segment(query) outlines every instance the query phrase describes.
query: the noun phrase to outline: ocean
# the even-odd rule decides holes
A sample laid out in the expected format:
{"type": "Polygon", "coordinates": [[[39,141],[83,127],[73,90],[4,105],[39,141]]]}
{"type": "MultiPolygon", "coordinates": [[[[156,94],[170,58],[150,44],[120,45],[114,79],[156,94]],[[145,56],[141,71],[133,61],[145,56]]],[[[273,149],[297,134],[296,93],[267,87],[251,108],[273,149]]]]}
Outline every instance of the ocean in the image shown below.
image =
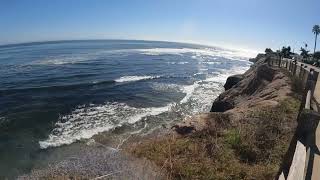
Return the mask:
{"type": "Polygon", "coordinates": [[[148,133],[157,128],[167,126],[182,119],[195,114],[209,111],[213,101],[223,90],[223,84],[228,76],[245,72],[251,65],[247,58],[254,56],[241,51],[230,50],[222,48],[190,44],[167,42],[128,40],[92,40],[90,41],[64,41],[33,43],[0,46],[0,178],[7,177],[11,178],[24,173],[28,173],[39,161],[39,156],[80,141],[84,141],[99,133],[106,132],[114,135],[144,133],[148,133]]]}

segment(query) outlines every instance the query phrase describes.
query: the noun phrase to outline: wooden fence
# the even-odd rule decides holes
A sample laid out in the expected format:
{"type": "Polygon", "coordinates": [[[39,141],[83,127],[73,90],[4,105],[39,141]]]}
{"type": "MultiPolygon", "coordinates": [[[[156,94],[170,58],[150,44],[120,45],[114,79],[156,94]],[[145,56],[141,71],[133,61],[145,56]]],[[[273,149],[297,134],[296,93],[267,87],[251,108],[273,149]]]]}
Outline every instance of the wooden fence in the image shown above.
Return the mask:
{"type": "Polygon", "coordinates": [[[298,118],[298,126],[293,139],[290,145],[294,151],[287,153],[287,159],[290,159],[290,167],[286,169],[282,167],[279,172],[278,180],[320,180],[320,152],[318,147],[320,147],[320,127],[318,127],[320,118],[319,112],[320,92],[320,78],[318,78],[320,69],[304,63],[285,58],[283,59],[269,59],[269,65],[285,69],[292,75],[294,81],[299,81],[297,82],[293,82],[301,85],[303,90],[302,106],[301,106],[298,118]]]}

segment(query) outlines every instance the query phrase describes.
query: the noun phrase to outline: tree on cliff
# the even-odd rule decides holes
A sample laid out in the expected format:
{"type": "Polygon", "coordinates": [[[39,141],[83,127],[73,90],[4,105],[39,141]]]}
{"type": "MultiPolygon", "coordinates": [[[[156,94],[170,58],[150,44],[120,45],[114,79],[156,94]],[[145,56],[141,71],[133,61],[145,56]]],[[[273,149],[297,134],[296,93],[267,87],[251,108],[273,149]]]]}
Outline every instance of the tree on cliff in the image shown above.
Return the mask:
{"type": "Polygon", "coordinates": [[[317,37],[320,33],[320,26],[318,25],[314,25],[312,31],[315,35],[315,41],[314,48],[314,52],[315,54],[317,43],[317,37]]]}
{"type": "Polygon", "coordinates": [[[302,52],[299,54],[303,57],[303,61],[305,61],[305,58],[306,60],[309,56],[309,53],[308,55],[309,51],[304,48],[301,47],[300,51],[302,52]]]}

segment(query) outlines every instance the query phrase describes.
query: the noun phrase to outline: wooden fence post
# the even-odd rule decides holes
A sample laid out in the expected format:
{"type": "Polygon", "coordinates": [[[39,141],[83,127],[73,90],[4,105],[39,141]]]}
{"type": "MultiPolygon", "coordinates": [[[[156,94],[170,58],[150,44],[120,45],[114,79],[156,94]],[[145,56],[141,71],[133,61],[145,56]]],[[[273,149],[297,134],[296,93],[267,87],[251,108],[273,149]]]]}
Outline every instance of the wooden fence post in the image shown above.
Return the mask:
{"type": "Polygon", "coordinates": [[[281,67],[281,56],[278,62],[278,67],[281,67]]]}
{"type": "Polygon", "coordinates": [[[295,77],[297,67],[297,63],[298,62],[294,61],[293,68],[293,74],[295,77]]]}
{"type": "Polygon", "coordinates": [[[302,72],[303,73],[302,71],[304,70],[303,66],[304,68],[304,64],[301,64],[299,74],[299,76],[300,80],[303,76],[302,72]]]}
{"type": "Polygon", "coordinates": [[[317,80],[315,76],[315,72],[313,68],[310,68],[310,71],[307,82],[308,89],[311,90],[313,96],[313,93],[315,88],[316,82],[317,80]]]}

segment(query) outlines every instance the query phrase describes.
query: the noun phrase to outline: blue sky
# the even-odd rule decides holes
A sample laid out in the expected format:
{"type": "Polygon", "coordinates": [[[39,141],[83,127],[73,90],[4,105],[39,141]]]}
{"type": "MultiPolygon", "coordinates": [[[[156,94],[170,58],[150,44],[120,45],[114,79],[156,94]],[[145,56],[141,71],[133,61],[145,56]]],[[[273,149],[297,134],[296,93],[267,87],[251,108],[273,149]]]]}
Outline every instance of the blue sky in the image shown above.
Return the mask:
{"type": "Polygon", "coordinates": [[[293,46],[296,50],[306,42],[312,47],[314,42],[314,37],[311,31],[313,24],[320,24],[320,0],[0,0],[0,44],[36,41],[82,39],[137,39],[188,42],[238,48],[262,50],[266,47],[278,48],[287,44],[293,46]]]}

